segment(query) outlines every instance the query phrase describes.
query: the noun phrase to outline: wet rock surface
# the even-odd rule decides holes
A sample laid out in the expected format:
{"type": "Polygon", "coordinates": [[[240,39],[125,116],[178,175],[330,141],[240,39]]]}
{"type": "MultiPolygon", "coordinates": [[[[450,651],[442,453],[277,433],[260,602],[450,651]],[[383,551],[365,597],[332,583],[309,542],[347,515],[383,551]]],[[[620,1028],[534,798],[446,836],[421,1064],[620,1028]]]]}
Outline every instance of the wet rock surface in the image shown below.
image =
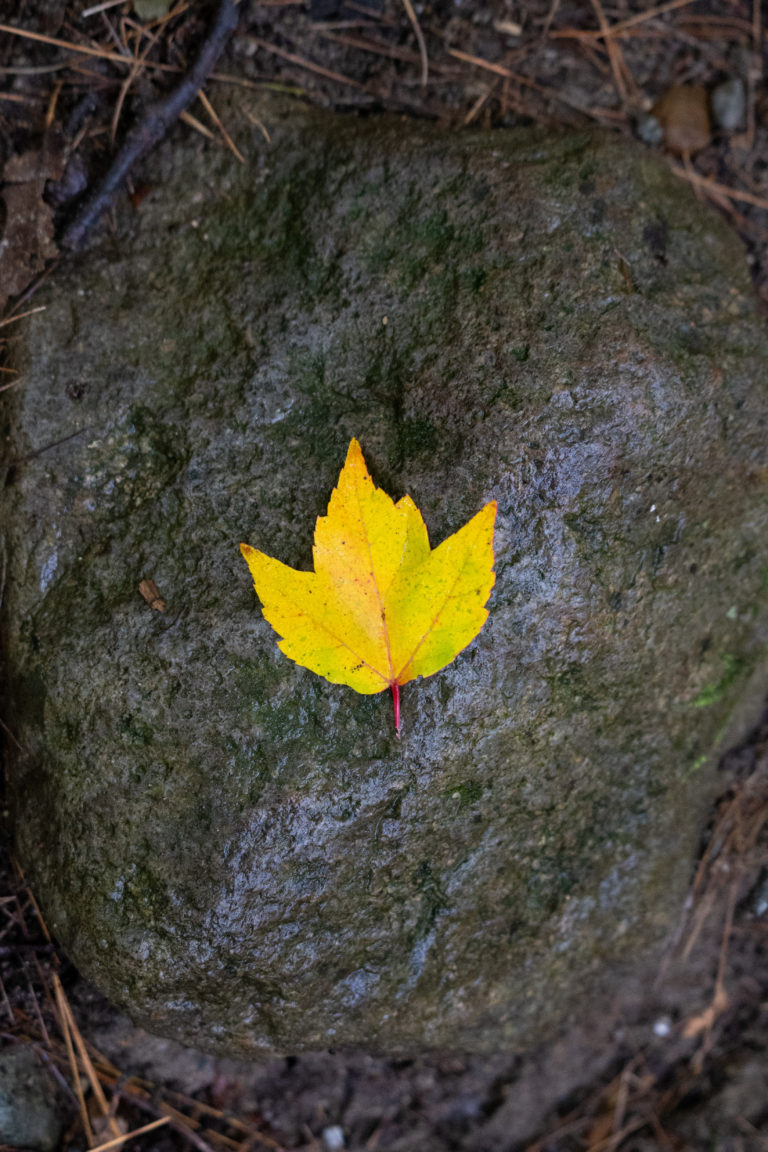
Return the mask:
{"type": "Polygon", "coordinates": [[[755,711],[767,622],[768,451],[762,366],[768,349],[736,238],[642,150],[597,137],[528,133],[458,136],[412,125],[339,122],[266,105],[272,150],[250,143],[248,167],[201,172],[211,153],[169,146],[159,159],[156,191],[44,299],[48,310],[28,321],[21,356],[26,382],[5,405],[13,458],[2,516],[7,553],[4,625],[17,749],[8,776],[18,851],[53,930],[88,977],[150,1030],[234,1056],[352,1046],[393,1053],[453,1046],[481,1051],[526,1043],[621,990],[638,987],[678,910],[718,750],[755,711]],[[380,486],[416,499],[436,544],[490,499],[498,498],[497,581],[485,630],[448,670],[403,692],[404,740],[395,740],[388,701],[330,685],[284,659],[258,610],[238,547],[241,538],[296,567],[310,566],[312,533],[354,434],[380,486]],[[157,612],[137,591],[142,580],[154,579],[167,610],[157,612]]]}

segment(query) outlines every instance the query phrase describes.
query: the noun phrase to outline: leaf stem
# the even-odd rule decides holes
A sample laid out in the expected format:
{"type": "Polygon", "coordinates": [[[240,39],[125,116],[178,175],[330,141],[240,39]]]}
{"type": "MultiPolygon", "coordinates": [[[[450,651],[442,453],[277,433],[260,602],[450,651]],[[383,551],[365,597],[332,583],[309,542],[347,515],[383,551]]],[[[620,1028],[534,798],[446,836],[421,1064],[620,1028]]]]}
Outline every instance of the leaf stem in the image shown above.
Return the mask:
{"type": "Polygon", "coordinates": [[[394,680],[391,685],[393,698],[396,735],[399,740],[401,737],[401,726],[400,705],[399,684],[394,680]]]}

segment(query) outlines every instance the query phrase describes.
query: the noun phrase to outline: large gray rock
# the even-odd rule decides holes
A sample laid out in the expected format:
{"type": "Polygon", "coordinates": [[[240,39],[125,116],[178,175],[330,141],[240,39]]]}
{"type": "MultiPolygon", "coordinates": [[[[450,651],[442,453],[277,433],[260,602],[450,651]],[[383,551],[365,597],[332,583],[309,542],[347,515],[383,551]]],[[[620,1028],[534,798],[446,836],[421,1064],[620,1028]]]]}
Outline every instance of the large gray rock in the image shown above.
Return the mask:
{"type": "Polygon", "coordinates": [[[525,1043],[643,976],[677,915],[719,746],[755,710],[768,623],[768,405],[763,384],[768,341],[754,309],[741,249],[724,224],[648,154],[619,140],[524,133],[455,136],[423,126],[340,121],[262,106],[274,146],[249,142],[245,170],[193,146],[167,148],[158,161],[153,195],[107,239],[38,298],[48,309],[28,320],[20,353],[26,382],[10,394],[6,431],[15,460],[2,518],[7,550],[5,637],[12,694],[10,792],[19,852],[52,927],[85,973],[149,1029],[238,1055],[352,1045],[393,1052],[452,1045],[482,1050],[525,1043]],[[409,492],[423,511],[434,543],[498,498],[497,579],[484,632],[445,672],[404,690],[404,740],[396,741],[388,696],[363,697],[302,670],[282,656],[260,612],[237,544],[243,539],[294,566],[310,566],[312,532],[355,434],[378,481],[393,497],[409,492]],[[168,610],[155,612],[137,592],[143,577],[156,580],[168,610]]]}

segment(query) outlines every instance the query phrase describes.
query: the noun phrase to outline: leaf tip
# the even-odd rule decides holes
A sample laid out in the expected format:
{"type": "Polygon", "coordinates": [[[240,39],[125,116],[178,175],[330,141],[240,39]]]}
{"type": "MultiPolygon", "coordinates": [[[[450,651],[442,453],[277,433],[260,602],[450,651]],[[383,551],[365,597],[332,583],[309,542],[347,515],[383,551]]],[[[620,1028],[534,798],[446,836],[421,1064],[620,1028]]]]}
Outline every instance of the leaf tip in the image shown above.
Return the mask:
{"type": "Polygon", "coordinates": [[[498,508],[498,502],[494,499],[486,504],[479,514],[482,523],[490,532],[490,540],[491,548],[493,548],[493,536],[498,508]]]}
{"type": "Polygon", "coordinates": [[[342,476],[347,469],[351,475],[357,474],[367,476],[369,475],[360,443],[354,436],[350,442],[344,467],[342,470],[342,476]]]}

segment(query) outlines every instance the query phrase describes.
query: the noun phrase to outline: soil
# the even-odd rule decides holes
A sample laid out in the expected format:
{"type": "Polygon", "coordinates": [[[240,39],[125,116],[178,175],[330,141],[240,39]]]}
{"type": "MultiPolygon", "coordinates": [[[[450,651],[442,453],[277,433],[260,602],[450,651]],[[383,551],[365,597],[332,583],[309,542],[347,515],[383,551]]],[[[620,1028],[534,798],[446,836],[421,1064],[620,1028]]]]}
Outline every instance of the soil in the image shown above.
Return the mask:
{"type": "MultiPolygon", "coordinates": [[[[706,828],[677,934],[650,995],[607,1007],[603,1018],[569,1028],[536,1051],[481,1058],[452,1053],[404,1062],[333,1051],[249,1066],[207,1057],[140,1033],[82,979],[50,938],[8,849],[0,873],[0,1049],[30,1044],[51,1077],[53,1103],[63,1121],[62,1149],[94,1147],[159,1119],[163,1125],[130,1141],[135,1149],[326,1149],[501,1152],[642,1152],[713,1149],[754,1152],[768,1145],[768,714],[747,743],[723,760],[721,791],[706,828]]],[[[642,3],[559,0],[399,3],[394,0],[242,0],[239,23],[199,101],[173,132],[209,132],[211,148],[232,146],[214,108],[223,86],[271,86],[345,114],[394,113],[437,120],[455,128],[539,122],[565,131],[590,123],[650,141],[700,193],[712,197],[742,235],[760,303],[768,307],[768,104],[763,78],[766,44],[760,6],[747,0],[676,0],[653,9],[642,3]],[[744,95],[744,106],[712,119],[712,100],[725,81],[744,95]]],[[[11,16],[19,36],[0,23],[0,158],[5,208],[0,269],[4,337],[12,339],[12,320],[33,304],[40,278],[57,275],[60,237],[134,125],[185,71],[210,27],[213,9],[159,0],[159,18],[138,14],[126,0],[87,15],[90,0],[20,0],[11,16]]],[[[126,191],[137,203],[144,189],[140,160],[129,172],[126,191]]]]}

